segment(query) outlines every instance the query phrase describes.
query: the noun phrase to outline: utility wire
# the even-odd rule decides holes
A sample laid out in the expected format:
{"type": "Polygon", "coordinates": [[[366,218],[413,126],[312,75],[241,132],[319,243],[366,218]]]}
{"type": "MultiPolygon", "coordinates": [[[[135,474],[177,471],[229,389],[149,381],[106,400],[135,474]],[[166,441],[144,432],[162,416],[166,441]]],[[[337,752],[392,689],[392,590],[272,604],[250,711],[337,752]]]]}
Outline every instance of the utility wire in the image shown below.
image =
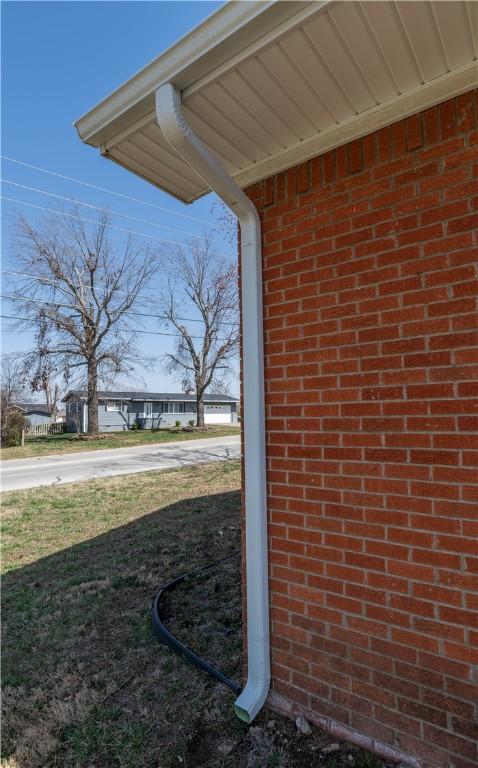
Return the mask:
{"type": "MultiPolygon", "coordinates": [[[[176,337],[181,334],[175,333],[151,331],[125,327],[117,327],[118,330],[126,332],[160,336],[176,337]]],[[[1,329],[1,333],[28,333],[31,332],[27,330],[1,329]]],[[[23,317],[0,314],[0,318],[14,320],[26,320],[23,317]]],[[[190,338],[203,340],[203,336],[197,336],[191,335],[190,338]]],[[[227,341],[227,339],[216,338],[217,341],[227,341]]]]}
{"type": "Polygon", "coordinates": [[[140,199],[112,190],[105,188],[53,171],[41,167],[1,154],[0,156],[3,160],[48,174],[69,181],[109,194],[137,203],[151,207],[173,215],[181,216],[190,220],[210,225],[210,221],[172,210],[147,201],[140,199]]]}
{"type": "MultiPolygon", "coordinates": [[[[0,318],[5,319],[14,320],[18,320],[25,321],[26,318],[25,317],[9,315],[4,314],[0,314],[0,318]]],[[[12,330],[12,332],[16,332],[17,331],[12,330]]]]}
{"type": "MultiPolygon", "coordinates": [[[[15,301],[19,301],[27,303],[35,303],[46,304],[51,307],[57,307],[69,309],[78,309],[77,305],[49,301],[40,299],[1,294],[0,298],[15,301]]],[[[172,336],[176,337],[182,334],[178,331],[172,333],[168,332],[150,331],[135,329],[120,328],[120,330],[132,330],[136,332],[141,333],[156,335],[172,336]]],[[[229,341],[229,338],[220,337],[216,337],[216,341],[229,341]]],[[[10,319],[15,319],[24,321],[28,318],[16,317],[11,316],[10,319]]],[[[204,340],[203,336],[189,335],[192,338],[204,340]]],[[[128,312],[128,314],[132,314],[141,315],[141,313],[128,312]]],[[[0,317],[6,318],[9,316],[4,315],[0,315],[0,317]]]]}
{"type": "Polygon", "coordinates": [[[18,296],[16,295],[1,294],[0,298],[5,299],[29,303],[31,302],[34,303],[46,304],[50,306],[78,309],[78,308],[75,304],[62,303],[31,297],[18,296]]]}
{"type": "MultiPolygon", "coordinates": [[[[19,273],[6,270],[1,270],[2,274],[8,274],[14,276],[24,277],[33,280],[37,281],[44,285],[62,285],[59,281],[49,280],[49,279],[36,276],[31,276],[26,273],[19,273]]],[[[76,308],[76,305],[64,304],[55,304],[55,302],[43,299],[31,298],[14,295],[7,295],[5,294],[0,297],[2,298],[19,301],[35,301],[40,303],[44,303],[52,305],[76,308]]],[[[152,313],[139,312],[135,310],[132,310],[127,313],[134,315],[159,319],[164,320],[168,320],[168,316],[152,313]]],[[[175,319],[186,322],[204,322],[201,318],[178,317],[175,319]]],[[[218,321],[218,325],[238,326],[238,322],[218,321]]],[[[114,288],[112,292],[118,292],[125,296],[129,293],[114,288]]],[[[137,295],[146,298],[150,298],[141,293],[137,295]]]]}
{"type": "MultiPolygon", "coordinates": [[[[0,199],[48,212],[49,213],[74,219],[86,222],[87,223],[97,225],[97,221],[85,218],[78,215],[72,214],[66,212],[58,211],[54,209],[12,198],[4,195],[0,195],[0,199]]],[[[158,241],[163,243],[172,244],[177,246],[182,245],[179,241],[161,238],[151,235],[115,225],[109,224],[105,224],[104,226],[111,229],[128,233],[137,236],[158,241]]],[[[226,256],[228,258],[227,254],[218,254],[226,256]]]]}
{"type": "MultiPolygon", "coordinates": [[[[57,280],[53,280],[47,277],[43,277],[9,270],[1,270],[2,274],[25,278],[37,281],[44,285],[60,286],[60,291],[63,286],[62,282],[57,280]]],[[[129,295],[128,292],[118,288],[114,289],[109,289],[109,291],[123,295],[129,295]]],[[[146,299],[149,301],[153,301],[152,296],[141,293],[137,293],[138,297],[146,299]]],[[[106,283],[99,281],[95,284],[108,287],[106,283]]],[[[156,291],[161,290],[152,288],[151,291],[156,291]]],[[[82,286],[74,286],[79,288],[82,286]]]]}
{"type": "MultiPolygon", "coordinates": [[[[6,179],[0,179],[2,183],[11,185],[22,189],[41,194],[61,200],[76,204],[82,206],[109,213],[112,215],[122,217],[127,219],[156,227],[161,229],[165,229],[187,235],[191,237],[195,237],[194,233],[189,232],[178,228],[160,224],[155,222],[126,214],[116,211],[109,210],[104,206],[99,206],[69,197],[50,192],[46,190],[25,185],[6,179]]],[[[227,245],[226,241],[210,238],[210,241],[222,245],[227,245]]]]}

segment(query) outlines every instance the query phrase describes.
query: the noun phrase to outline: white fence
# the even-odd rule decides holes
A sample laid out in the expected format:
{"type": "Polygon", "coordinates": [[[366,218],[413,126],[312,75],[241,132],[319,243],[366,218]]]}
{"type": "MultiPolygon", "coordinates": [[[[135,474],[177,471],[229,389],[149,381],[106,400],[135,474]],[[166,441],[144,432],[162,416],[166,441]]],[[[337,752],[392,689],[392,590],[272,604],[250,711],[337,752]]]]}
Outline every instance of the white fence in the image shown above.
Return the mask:
{"type": "Polygon", "coordinates": [[[25,434],[27,439],[33,437],[48,435],[63,434],[64,430],[64,423],[43,423],[45,424],[31,425],[27,425],[25,430],[25,434]]]}

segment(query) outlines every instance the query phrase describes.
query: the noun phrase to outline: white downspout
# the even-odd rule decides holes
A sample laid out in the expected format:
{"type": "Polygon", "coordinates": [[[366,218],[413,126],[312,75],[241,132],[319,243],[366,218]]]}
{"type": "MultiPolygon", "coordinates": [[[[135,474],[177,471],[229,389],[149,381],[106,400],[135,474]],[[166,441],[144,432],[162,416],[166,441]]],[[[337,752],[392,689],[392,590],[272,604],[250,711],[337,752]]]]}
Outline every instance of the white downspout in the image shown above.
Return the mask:
{"type": "Polygon", "coordinates": [[[207,183],[232,211],[239,221],[241,236],[242,335],[243,343],[244,452],[245,470],[247,622],[248,677],[246,685],[234,705],[236,713],[240,719],[250,723],[262,708],[268,694],[270,679],[269,620],[265,438],[262,289],[261,228],[259,216],[254,205],[185,121],[181,106],[181,93],[169,82],[156,90],[156,117],[162,132],[169,143],[207,183]]]}

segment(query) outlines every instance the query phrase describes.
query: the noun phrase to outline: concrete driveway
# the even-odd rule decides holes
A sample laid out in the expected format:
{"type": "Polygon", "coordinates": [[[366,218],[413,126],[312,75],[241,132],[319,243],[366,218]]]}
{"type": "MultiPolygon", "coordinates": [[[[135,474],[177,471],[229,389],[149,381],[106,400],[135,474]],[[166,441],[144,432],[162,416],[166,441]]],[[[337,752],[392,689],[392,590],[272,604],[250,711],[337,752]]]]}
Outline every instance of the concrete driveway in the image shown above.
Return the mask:
{"type": "Polygon", "coordinates": [[[240,458],[240,435],[223,437],[202,439],[128,448],[90,451],[73,454],[2,461],[1,466],[1,491],[10,491],[46,485],[61,484],[117,475],[121,475],[214,461],[240,458]]]}

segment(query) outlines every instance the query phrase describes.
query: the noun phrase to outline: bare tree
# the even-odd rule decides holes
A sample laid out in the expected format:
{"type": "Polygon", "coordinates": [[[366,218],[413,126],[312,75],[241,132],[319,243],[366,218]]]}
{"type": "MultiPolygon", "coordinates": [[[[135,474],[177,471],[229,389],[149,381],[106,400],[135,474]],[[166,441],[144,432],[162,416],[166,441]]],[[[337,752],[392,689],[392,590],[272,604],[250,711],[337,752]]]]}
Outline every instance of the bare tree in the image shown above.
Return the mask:
{"type": "Polygon", "coordinates": [[[207,237],[191,239],[188,247],[178,246],[168,249],[166,260],[174,276],[161,297],[161,311],[167,325],[174,327],[179,335],[175,351],[164,356],[167,370],[180,380],[184,391],[194,390],[196,395],[197,426],[204,426],[204,394],[212,384],[223,389],[225,376],[231,369],[231,363],[238,351],[239,339],[238,295],[236,266],[217,254],[207,237]],[[191,324],[184,318],[192,316],[197,322],[191,324]]]}
{"type": "Polygon", "coordinates": [[[24,218],[20,218],[17,262],[22,273],[29,276],[17,281],[16,292],[27,326],[36,328],[36,344],[28,362],[37,386],[62,373],[67,384],[77,370],[86,371],[88,422],[88,433],[95,436],[98,432],[98,382],[131,370],[140,360],[136,348],[136,335],[130,323],[130,314],[141,292],[157,269],[156,255],[148,249],[138,246],[132,238],[120,245],[112,243],[108,234],[109,219],[105,213],[100,214],[95,225],[87,227],[74,210],[48,219],[38,227],[31,224],[24,218]]]}
{"type": "Polygon", "coordinates": [[[1,360],[0,413],[0,418],[1,444],[3,445],[16,443],[24,423],[24,417],[15,405],[22,397],[25,391],[25,372],[23,360],[19,359],[12,355],[5,355],[1,360]]]}
{"type": "Polygon", "coordinates": [[[216,223],[213,224],[212,231],[220,235],[223,240],[230,245],[234,245],[237,243],[238,233],[238,223],[236,218],[222,200],[216,200],[212,203],[210,211],[212,215],[216,217],[216,223]]]}
{"type": "MultiPolygon", "coordinates": [[[[58,409],[58,405],[60,398],[60,386],[57,380],[55,380],[55,371],[53,365],[53,361],[49,359],[44,360],[38,350],[34,355],[37,364],[32,377],[30,373],[30,385],[32,392],[43,392],[45,397],[46,404],[53,420],[55,422],[58,409]]],[[[31,354],[27,357],[31,358],[31,354]]]]}

